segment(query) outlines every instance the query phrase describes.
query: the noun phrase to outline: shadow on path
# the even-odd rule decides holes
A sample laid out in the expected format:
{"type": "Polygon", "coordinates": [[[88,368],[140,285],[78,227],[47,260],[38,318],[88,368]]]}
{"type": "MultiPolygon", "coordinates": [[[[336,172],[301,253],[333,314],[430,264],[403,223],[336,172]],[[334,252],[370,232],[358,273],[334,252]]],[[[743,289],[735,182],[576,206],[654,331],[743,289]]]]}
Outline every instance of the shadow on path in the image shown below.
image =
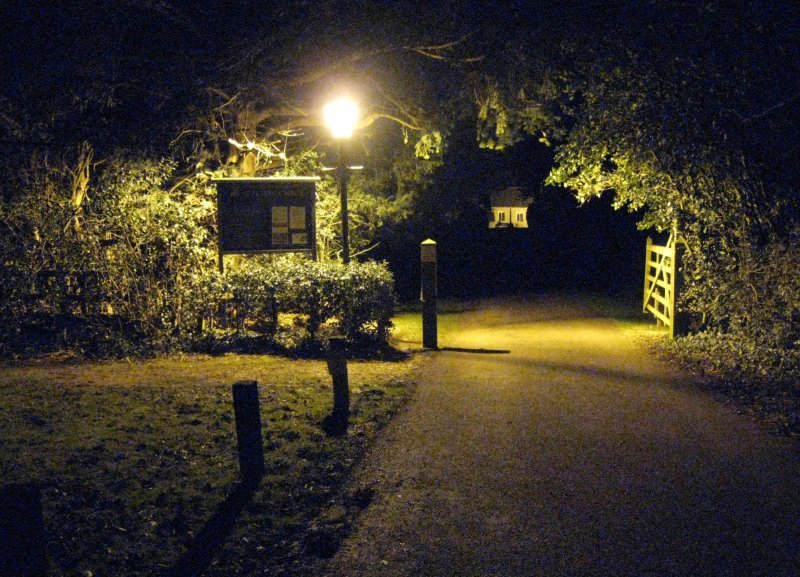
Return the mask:
{"type": "Polygon", "coordinates": [[[682,388],[690,388],[693,381],[689,378],[679,375],[657,374],[632,367],[613,368],[597,364],[581,363],[550,362],[536,359],[515,358],[510,364],[534,370],[547,371],[556,375],[561,374],[568,374],[581,375],[597,379],[621,381],[649,386],[656,384],[669,385],[682,388]]]}
{"type": "Polygon", "coordinates": [[[224,501],[220,503],[214,514],[199,531],[184,554],[178,559],[174,565],[162,573],[162,577],[191,577],[200,575],[206,570],[230,533],[237,519],[244,508],[251,500],[259,484],[257,479],[235,485],[224,501]]]}
{"type": "Polygon", "coordinates": [[[437,350],[449,352],[460,352],[478,354],[509,354],[512,352],[509,350],[498,350],[479,348],[472,348],[450,347],[441,347],[437,350]]]}

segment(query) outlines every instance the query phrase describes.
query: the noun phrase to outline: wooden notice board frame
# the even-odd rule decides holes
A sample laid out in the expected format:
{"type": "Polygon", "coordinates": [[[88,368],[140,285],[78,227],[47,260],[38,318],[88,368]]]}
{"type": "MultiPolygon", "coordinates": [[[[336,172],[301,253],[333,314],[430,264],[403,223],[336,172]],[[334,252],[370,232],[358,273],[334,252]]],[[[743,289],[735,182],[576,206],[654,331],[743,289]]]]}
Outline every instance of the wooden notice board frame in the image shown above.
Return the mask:
{"type": "Polygon", "coordinates": [[[215,179],[211,181],[217,186],[217,215],[220,270],[224,254],[243,254],[307,252],[316,260],[316,187],[319,177],[240,177],[215,179]]]}

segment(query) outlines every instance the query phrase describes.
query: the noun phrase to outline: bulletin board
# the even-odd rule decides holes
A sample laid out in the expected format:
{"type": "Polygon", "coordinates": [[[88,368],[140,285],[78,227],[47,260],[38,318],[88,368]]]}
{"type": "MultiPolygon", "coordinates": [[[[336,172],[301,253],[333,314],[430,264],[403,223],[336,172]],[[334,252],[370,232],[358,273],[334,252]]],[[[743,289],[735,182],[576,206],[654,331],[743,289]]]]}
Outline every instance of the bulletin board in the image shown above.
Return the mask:
{"type": "Polygon", "coordinates": [[[316,231],[315,210],[317,177],[270,177],[266,178],[234,178],[216,179],[212,181],[217,186],[217,211],[220,255],[274,252],[310,252],[313,256],[316,251],[316,231]]]}

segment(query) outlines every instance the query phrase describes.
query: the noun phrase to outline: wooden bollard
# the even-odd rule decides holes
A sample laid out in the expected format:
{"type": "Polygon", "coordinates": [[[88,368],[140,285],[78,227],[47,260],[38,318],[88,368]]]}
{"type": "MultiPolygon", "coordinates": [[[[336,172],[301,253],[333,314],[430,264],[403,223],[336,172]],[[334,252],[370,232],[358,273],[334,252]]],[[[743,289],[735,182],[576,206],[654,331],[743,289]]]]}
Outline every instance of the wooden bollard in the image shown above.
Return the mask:
{"type": "Polygon", "coordinates": [[[430,238],[421,243],[421,294],[420,298],[422,303],[423,347],[427,349],[438,349],[437,290],[437,243],[430,238]]]}
{"type": "Polygon", "coordinates": [[[327,356],[327,367],[333,383],[333,408],[330,420],[331,424],[341,427],[346,427],[349,418],[350,408],[350,398],[347,359],[347,341],[345,337],[338,336],[329,338],[329,346],[327,356]]]}
{"type": "Polygon", "coordinates": [[[13,484],[0,488],[0,575],[12,575],[22,577],[44,577],[47,572],[46,546],[40,488],[31,484],[13,484]]]}
{"type": "Polygon", "coordinates": [[[261,478],[265,471],[260,412],[257,381],[239,381],[232,386],[240,469],[241,477],[246,481],[253,481],[261,478]]]}

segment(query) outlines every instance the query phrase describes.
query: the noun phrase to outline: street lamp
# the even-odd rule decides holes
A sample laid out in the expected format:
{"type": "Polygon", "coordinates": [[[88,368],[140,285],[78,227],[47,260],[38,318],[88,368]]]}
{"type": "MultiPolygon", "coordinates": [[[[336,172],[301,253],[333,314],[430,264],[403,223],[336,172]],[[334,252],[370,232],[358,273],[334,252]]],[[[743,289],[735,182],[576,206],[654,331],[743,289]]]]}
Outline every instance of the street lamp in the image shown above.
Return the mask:
{"type": "Polygon", "coordinates": [[[346,155],[344,149],[343,141],[351,137],[359,118],[360,113],[358,104],[349,98],[343,97],[330,102],[323,107],[323,114],[325,122],[331,132],[333,138],[337,140],[338,163],[337,168],[337,177],[340,196],[342,229],[342,259],[345,264],[350,262],[349,245],[349,223],[347,201],[347,182],[348,172],[346,155]]]}

